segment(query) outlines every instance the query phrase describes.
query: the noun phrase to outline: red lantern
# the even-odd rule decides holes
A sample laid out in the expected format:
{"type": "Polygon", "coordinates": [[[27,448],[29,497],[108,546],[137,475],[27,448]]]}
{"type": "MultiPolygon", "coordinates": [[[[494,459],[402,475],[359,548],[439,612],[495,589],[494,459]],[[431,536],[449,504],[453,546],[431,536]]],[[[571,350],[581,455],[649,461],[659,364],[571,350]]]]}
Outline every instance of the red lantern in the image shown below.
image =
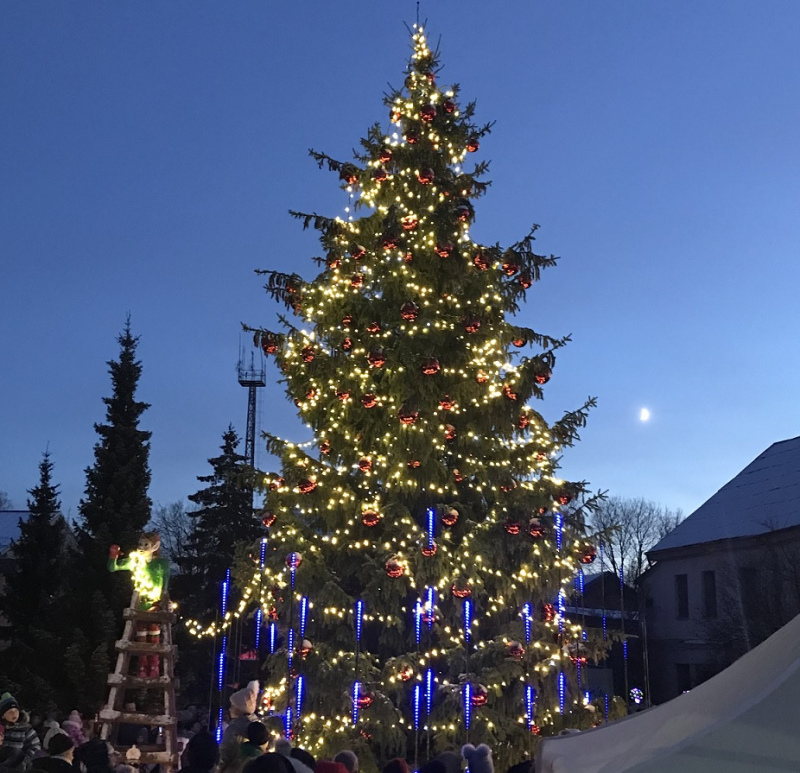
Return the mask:
{"type": "Polygon", "coordinates": [[[291,569],[297,569],[301,564],[303,559],[301,554],[297,552],[292,552],[288,554],[285,560],[286,566],[291,569]]]}
{"type": "Polygon", "coordinates": [[[380,522],[381,518],[380,514],[378,512],[371,510],[366,511],[362,512],[361,520],[364,525],[370,528],[376,526],[380,522]]]}
{"type": "Polygon", "coordinates": [[[340,171],[340,178],[348,184],[354,184],[358,182],[358,170],[353,164],[344,164],[340,171]]]}
{"type": "Polygon", "coordinates": [[[421,466],[421,462],[419,460],[413,459],[409,459],[407,462],[407,466],[411,469],[417,469],[421,466]]]}
{"type": "Polygon", "coordinates": [[[364,457],[359,460],[358,465],[359,469],[363,472],[369,472],[372,468],[372,463],[371,459],[364,457]]]}
{"type": "Polygon", "coordinates": [[[444,511],[442,518],[442,522],[447,526],[453,526],[457,523],[459,516],[459,512],[454,508],[449,508],[444,511]]]}
{"type": "Polygon", "coordinates": [[[543,622],[552,622],[555,620],[557,612],[555,606],[549,603],[544,603],[541,612],[541,618],[543,622]]]}
{"type": "Polygon", "coordinates": [[[309,363],[313,361],[315,357],[315,353],[312,346],[305,346],[301,351],[301,356],[304,362],[309,363]]]}
{"type": "Polygon", "coordinates": [[[271,336],[262,336],[261,341],[261,347],[265,354],[269,355],[275,353],[279,350],[279,346],[278,342],[275,337],[270,335],[271,336]]]}
{"type": "Polygon", "coordinates": [[[316,480],[309,478],[300,480],[298,484],[298,489],[300,493],[307,494],[312,492],[317,486],[316,480]]]}
{"type": "Polygon", "coordinates": [[[386,180],[388,176],[388,173],[386,169],[382,167],[377,167],[372,173],[372,179],[376,182],[381,182],[386,180]]]}
{"type": "Polygon", "coordinates": [[[364,275],[360,274],[354,274],[351,278],[351,286],[354,288],[359,288],[363,286],[364,282],[364,275]]]}
{"type": "Polygon", "coordinates": [[[405,567],[398,557],[392,557],[385,562],[385,573],[391,578],[396,579],[403,575],[405,571],[405,567]]]}
{"type": "Polygon", "coordinates": [[[432,557],[437,551],[437,544],[434,540],[430,543],[426,542],[424,546],[420,549],[423,556],[428,557],[432,557]]]}
{"type": "Polygon", "coordinates": [[[273,512],[269,511],[265,511],[262,519],[262,523],[265,528],[270,528],[275,522],[278,516],[273,512]]]}
{"type": "Polygon", "coordinates": [[[457,436],[457,431],[455,427],[451,424],[445,424],[445,430],[444,434],[447,441],[453,441],[457,436]]]}
{"type": "Polygon", "coordinates": [[[350,391],[346,390],[338,390],[336,393],[337,398],[344,403],[350,399],[351,395],[350,391]]]}
{"type": "Polygon", "coordinates": [[[480,145],[478,140],[476,137],[472,137],[467,141],[466,148],[467,152],[475,152],[479,149],[480,145]]]}
{"type": "Polygon", "coordinates": [[[417,218],[409,215],[402,219],[401,224],[403,230],[407,231],[411,231],[417,228],[419,222],[417,218]]]}
{"type": "Polygon", "coordinates": [[[471,696],[471,706],[478,707],[485,705],[488,701],[488,692],[487,688],[479,684],[474,686],[471,696]]]}
{"type": "Polygon", "coordinates": [[[319,449],[322,454],[327,455],[331,452],[331,446],[329,441],[324,440],[319,443],[319,449]]]}
{"type": "Polygon", "coordinates": [[[368,394],[363,395],[361,399],[362,405],[366,408],[374,408],[377,404],[377,400],[375,395],[371,393],[366,393],[368,394]]]}
{"type": "Polygon", "coordinates": [[[383,367],[386,363],[387,359],[383,350],[377,350],[370,352],[367,359],[370,365],[375,368],[379,368],[383,367]]]}
{"type": "Polygon", "coordinates": [[[366,253],[366,248],[359,244],[354,244],[350,249],[350,254],[352,259],[357,260],[361,259],[366,253]]]}
{"type": "Polygon", "coordinates": [[[434,358],[430,358],[424,362],[422,366],[422,373],[425,375],[434,375],[438,373],[441,369],[440,362],[434,358]]]}
{"type": "Polygon", "coordinates": [[[346,337],[343,341],[341,345],[342,348],[345,352],[350,351],[353,345],[353,341],[350,337],[346,337]]]}
{"type": "Polygon", "coordinates": [[[442,102],[442,107],[445,113],[450,114],[454,112],[456,108],[456,103],[449,99],[442,102]]]}
{"type": "Polygon", "coordinates": [[[429,168],[421,169],[417,174],[417,178],[420,183],[424,185],[428,185],[432,183],[435,178],[435,174],[433,170],[429,168]]]}
{"type": "Polygon", "coordinates": [[[473,259],[473,263],[479,271],[486,271],[489,267],[489,261],[485,254],[480,252],[475,255],[473,259]]]}
{"type": "Polygon", "coordinates": [[[402,319],[409,321],[415,321],[419,312],[419,308],[414,302],[406,302],[401,307],[400,313],[402,319]]]}
{"type": "Polygon", "coordinates": [[[588,543],[583,547],[580,559],[581,563],[586,565],[590,564],[594,562],[597,554],[596,549],[593,545],[588,543]]]}
{"type": "Polygon", "coordinates": [[[524,289],[529,289],[532,285],[533,281],[530,273],[526,271],[522,272],[518,278],[519,283],[521,284],[524,289]]]}
{"type": "Polygon", "coordinates": [[[420,116],[421,120],[427,123],[431,122],[435,119],[437,115],[437,111],[435,105],[426,105],[421,108],[420,112],[420,116]]]}
{"type": "Polygon", "coordinates": [[[448,258],[453,251],[454,247],[451,242],[447,241],[448,242],[437,243],[435,249],[438,256],[444,259],[448,258]]]}
{"type": "Polygon", "coordinates": [[[460,585],[454,583],[451,589],[452,595],[457,598],[461,599],[465,599],[471,597],[472,590],[469,585],[465,583],[460,585]]]}
{"type": "Polygon", "coordinates": [[[511,641],[508,645],[508,653],[509,657],[519,660],[523,657],[525,653],[525,649],[519,641],[511,641]]]}
{"type": "Polygon", "coordinates": [[[526,429],[530,425],[530,420],[528,416],[524,414],[520,414],[517,423],[518,428],[522,430],[526,429]]]}
{"type": "Polygon", "coordinates": [[[419,417],[419,412],[408,408],[401,408],[398,413],[399,418],[401,423],[408,426],[416,423],[419,417]]]}
{"type": "Polygon", "coordinates": [[[520,267],[519,263],[512,259],[507,259],[503,262],[501,267],[504,273],[508,276],[512,276],[520,271],[520,267]]]}
{"type": "Polygon", "coordinates": [[[439,403],[442,410],[448,411],[453,408],[453,403],[449,396],[450,395],[445,395],[443,399],[439,403]]]}
{"type": "Polygon", "coordinates": [[[530,537],[536,540],[542,539],[545,535],[545,528],[543,523],[537,516],[530,519],[527,530],[530,537]]]}
{"type": "Polygon", "coordinates": [[[513,535],[517,535],[521,532],[521,527],[519,522],[509,517],[505,521],[504,528],[509,534],[513,535]]]}
{"type": "Polygon", "coordinates": [[[411,130],[406,133],[405,138],[409,145],[413,145],[419,143],[419,135],[415,131],[411,130]]]}
{"type": "Polygon", "coordinates": [[[546,368],[535,374],[534,379],[538,385],[542,385],[546,384],[551,378],[552,372],[549,368],[546,368]]]}
{"type": "Polygon", "coordinates": [[[392,159],[393,155],[391,150],[387,148],[381,149],[378,159],[382,165],[388,164],[392,159]]]}
{"type": "Polygon", "coordinates": [[[472,334],[478,332],[481,327],[481,320],[475,317],[468,317],[463,320],[462,324],[466,332],[472,334]]]}
{"type": "Polygon", "coordinates": [[[375,334],[381,331],[381,325],[376,321],[374,321],[368,325],[366,329],[369,334],[375,334]]]}
{"type": "Polygon", "coordinates": [[[518,395],[509,385],[505,385],[502,390],[504,395],[510,400],[515,401],[518,399],[518,395]]]}
{"type": "Polygon", "coordinates": [[[346,314],[342,319],[342,324],[344,327],[348,327],[353,321],[353,316],[350,314],[346,314]]]}
{"type": "Polygon", "coordinates": [[[388,251],[394,249],[396,249],[399,245],[399,237],[394,235],[386,234],[382,239],[382,243],[384,250],[388,251]]]}

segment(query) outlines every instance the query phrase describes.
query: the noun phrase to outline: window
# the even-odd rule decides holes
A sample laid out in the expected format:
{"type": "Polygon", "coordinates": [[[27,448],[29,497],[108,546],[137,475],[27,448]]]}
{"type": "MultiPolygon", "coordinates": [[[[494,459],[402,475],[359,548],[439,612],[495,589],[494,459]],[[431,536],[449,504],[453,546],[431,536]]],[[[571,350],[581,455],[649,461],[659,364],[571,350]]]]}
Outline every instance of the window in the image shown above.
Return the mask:
{"type": "Polygon", "coordinates": [[[703,610],[703,617],[707,619],[715,619],[717,616],[717,600],[715,574],[713,570],[702,571],[702,588],[703,610]]]}
{"type": "Polygon", "coordinates": [[[689,615],[688,578],[688,574],[677,574],[675,578],[676,606],[677,613],[676,617],[680,619],[687,619],[689,615]]]}

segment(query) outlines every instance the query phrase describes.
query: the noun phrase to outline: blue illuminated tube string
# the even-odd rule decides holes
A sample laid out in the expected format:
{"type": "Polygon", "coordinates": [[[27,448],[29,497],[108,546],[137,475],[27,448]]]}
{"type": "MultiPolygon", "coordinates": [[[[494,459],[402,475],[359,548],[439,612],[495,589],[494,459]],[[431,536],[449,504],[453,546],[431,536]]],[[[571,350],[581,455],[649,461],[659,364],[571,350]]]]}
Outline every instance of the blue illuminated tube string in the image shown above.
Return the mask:
{"type": "Polygon", "coordinates": [[[535,691],[532,685],[526,685],[525,697],[526,711],[526,717],[528,729],[530,731],[534,723],[535,701],[535,691]]]}
{"type": "Polygon", "coordinates": [[[304,676],[300,675],[297,680],[296,687],[296,715],[299,721],[302,712],[302,708],[304,685],[304,676]]]}
{"type": "Polygon", "coordinates": [[[422,604],[418,599],[415,605],[414,617],[415,619],[415,630],[416,644],[419,645],[421,638],[422,616],[422,604]]]}
{"type": "Polygon", "coordinates": [[[357,600],[355,607],[355,625],[356,641],[360,643],[361,635],[362,631],[363,611],[363,600],[357,600]]]}
{"type": "Polygon", "coordinates": [[[532,625],[531,603],[526,603],[523,607],[523,617],[525,633],[526,644],[530,645],[531,641],[532,625]]]}
{"type": "Polygon", "coordinates": [[[463,606],[464,622],[464,629],[465,643],[469,643],[471,639],[472,606],[471,601],[466,599],[463,606]]]}
{"type": "Polygon", "coordinates": [[[429,550],[433,549],[434,538],[435,516],[435,508],[429,508],[427,512],[428,520],[428,529],[427,546],[429,550]]]}
{"type": "Polygon", "coordinates": [[[472,695],[471,684],[467,682],[464,686],[463,694],[464,698],[464,716],[465,728],[469,730],[471,722],[471,701],[472,695]]]}
{"type": "Polygon", "coordinates": [[[288,667],[290,672],[293,664],[294,638],[294,630],[290,628],[288,631],[287,656],[288,662],[288,667]]]}
{"type": "Polygon", "coordinates": [[[414,729],[419,731],[420,723],[421,702],[422,692],[422,685],[418,683],[414,686],[413,699],[414,721],[414,729]]]}
{"type": "Polygon", "coordinates": [[[308,598],[305,596],[301,598],[300,611],[300,635],[301,641],[305,636],[305,632],[307,619],[308,603],[308,598]]]}
{"type": "Polygon", "coordinates": [[[285,737],[289,740],[291,737],[291,732],[293,723],[292,712],[292,707],[287,705],[286,711],[284,717],[284,721],[285,737]]]}
{"type": "Polygon", "coordinates": [[[277,626],[275,622],[271,622],[269,628],[269,648],[270,654],[274,654],[276,648],[277,640],[277,626]]]}
{"type": "Polygon", "coordinates": [[[353,725],[358,724],[359,709],[360,682],[355,681],[353,685],[353,693],[352,700],[353,704],[352,715],[353,725]]]}
{"type": "Polygon", "coordinates": [[[426,611],[428,614],[427,626],[429,630],[431,629],[434,621],[435,595],[435,589],[431,586],[427,586],[426,603],[426,611]]]}
{"type": "Polygon", "coordinates": [[[433,671],[429,668],[426,673],[426,716],[430,716],[432,707],[433,691],[433,671]]]}

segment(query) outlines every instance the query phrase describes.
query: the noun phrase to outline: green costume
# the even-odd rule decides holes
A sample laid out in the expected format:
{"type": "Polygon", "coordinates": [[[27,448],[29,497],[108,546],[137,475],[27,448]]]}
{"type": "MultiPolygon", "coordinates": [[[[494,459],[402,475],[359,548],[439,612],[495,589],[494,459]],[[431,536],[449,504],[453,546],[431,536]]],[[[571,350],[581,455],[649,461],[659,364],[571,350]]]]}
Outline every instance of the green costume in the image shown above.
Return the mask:
{"type": "Polygon", "coordinates": [[[148,609],[161,600],[163,596],[167,594],[170,569],[169,561],[165,558],[153,557],[141,550],[135,550],[126,558],[109,557],[108,568],[111,572],[131,570],[134,588],[139,595],[140,604],[142,609],[148,609]]]}

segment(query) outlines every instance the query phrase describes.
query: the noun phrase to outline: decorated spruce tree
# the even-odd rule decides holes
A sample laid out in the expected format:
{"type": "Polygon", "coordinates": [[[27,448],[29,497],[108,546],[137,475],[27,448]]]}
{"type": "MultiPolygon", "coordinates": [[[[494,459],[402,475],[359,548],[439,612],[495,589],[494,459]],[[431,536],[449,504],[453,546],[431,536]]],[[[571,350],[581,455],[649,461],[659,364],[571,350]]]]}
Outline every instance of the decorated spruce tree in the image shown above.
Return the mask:
{"type": "MultiPolygon", "coordinates": [[[[391,127],[372,126],[353,161],[345,162],[312,151],[318,163],[336,173],[355,203],[351,218],[292,213],[321,234],[320,272],[312,280],[267,270],[267,290],[295,315],[282,317],[280,330],[257,329],[256,342],[275,359],[302,421],[313,431],[313,441],[298,444],[270,436],[268,448],[281,459],[281,470],[264,475],[266,528],[261,549],[251,552],[258,581],[249,585],[262,601],[265,711],[318,756],[350,745],[379,762],[395,754],[421,760],[455,742],[489,742],[499,764],[518,761],[539,735],[586,723],[580,667],[600,650],[564,609],[578,568],[595,557],[584,530],[584,485],[562,481],[555,472],[560,451],[575,440],[593,400],[549,424],[536,408],[564,340],[512,323],[511,318],[553,257],[534,253],[532,232],[510,247],[477,243],[471,236],[476,201],[485,190],[486,163],[469,164],[491,126],[473,123],[474,104],[461,105],[457,88],[439,85],[437,55],[428,48],[423,30],[416,26],[404,88],[386,97],[391,127]]],[[[254,572],[240,566],[240,581],[254,572]]]]}

